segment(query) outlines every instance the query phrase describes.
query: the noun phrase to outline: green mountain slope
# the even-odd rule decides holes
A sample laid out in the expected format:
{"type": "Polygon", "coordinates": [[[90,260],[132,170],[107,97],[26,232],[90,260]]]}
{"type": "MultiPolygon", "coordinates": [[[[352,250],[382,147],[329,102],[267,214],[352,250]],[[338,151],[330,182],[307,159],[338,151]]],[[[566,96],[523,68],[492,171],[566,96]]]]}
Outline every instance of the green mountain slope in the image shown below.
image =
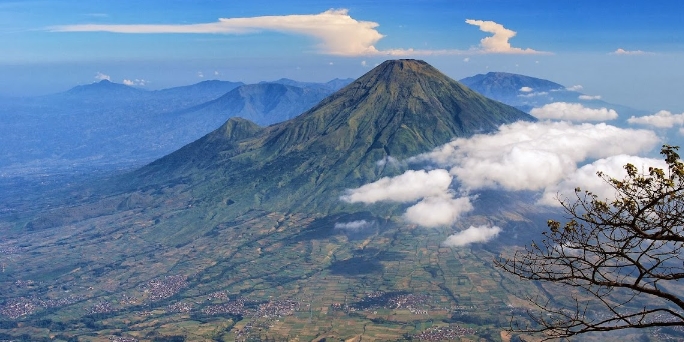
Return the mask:
{"type": "Polygon", "coordinates": [[[226,135],[226,129],[222,128],[143,168],[133,175],[134,185],[166,184],[185,183],[193,189],[193,196],[206,203],[232,203],[225,209],[233,213],[241,213],[251,209],[292,212],[301,211],[327,213],[340,207],[339,195],[344,189],[357,186],[382,176],[396,174],[399,170],[389,167],[378,167],[377,162],[389,156],[400,159],[424,152],[458,137],[496,130],[499,125],[519,120],[535,120],[531,116],[506,105],[485,98],[444,75],[433,67],[422,61],[410,60],[396,60],[383,63],[346,87],[327,98],[310,110],[292,120],[259,130],[248,128],[249,134],[226,135]]]}

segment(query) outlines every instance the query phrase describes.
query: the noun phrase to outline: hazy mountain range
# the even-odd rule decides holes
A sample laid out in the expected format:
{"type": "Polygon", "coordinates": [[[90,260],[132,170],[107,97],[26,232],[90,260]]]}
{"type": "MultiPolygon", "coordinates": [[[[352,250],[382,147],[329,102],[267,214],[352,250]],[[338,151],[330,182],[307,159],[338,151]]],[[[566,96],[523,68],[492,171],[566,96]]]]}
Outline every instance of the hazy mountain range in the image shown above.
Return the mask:
{"type": "MultiPolygon", "coordinates": [[[[153,91],[148,91],[104,80],[97,83],[78,86],[62,93],[32,98],[0,98],[0,135],[4,137],[0,149],[0,174],[4,177],[21,177],[65,173],[69,174],[138,166],[167,154],[213,130],[231,117],[242,117],[261,126],[265,126],[290,119],[311,108],[324,98],[350,83],[352,79],[337,79],[324,83],[300,82],[288,79],[246,85],[240,82],[206,81],[192,85],[153,91]]],[[[460,80],[463,84],[488,97],[528,112],[533,108],[560,101],[580,103],[589,108],[605,107],[617,110],[620,114],[617,124],[626,125],[625,120],[632,115],[642,115],[646,112],[604,102],[599,99],[580,99],[585,94],[550,81],[516,74],[491,72],[460,80]]]]}
{"type": "Polygon", "coordinates": [[[233,116],[244,116],[266,125],[288,119],[311,107],[351,80],[337,80],[321,84],[306,84],[288,80],[249,85],[238,82],[216,81],[205,81],[194,85],[154,91],[147,91],[104,80],[97,83],[75,87],[65,92],[36,98],[13,98],[0,101],[0,117],[3,123],[0,127],[3,142],[0,146],[0,174],[6,176],[38,175],[140,165],[171,152],[211,131],[233,116]]]}

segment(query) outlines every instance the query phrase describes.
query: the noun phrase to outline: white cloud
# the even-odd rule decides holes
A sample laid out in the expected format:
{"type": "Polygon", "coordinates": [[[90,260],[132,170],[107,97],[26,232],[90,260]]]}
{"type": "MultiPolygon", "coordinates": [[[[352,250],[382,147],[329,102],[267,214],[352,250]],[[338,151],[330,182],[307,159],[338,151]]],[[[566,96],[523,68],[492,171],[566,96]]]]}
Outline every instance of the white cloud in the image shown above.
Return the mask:
{"type": "Polygon", "coordinates": [[[680,126],[684,125],[684,113],[678,114],[672,114],[670,111],[662,110],[652,115],[637,117],[633,116],[628,119],[629,124],[637,124],[650,126],[660,128],[670,128],[676,125],[680,126]]]}
{"type": "Polygon", "coordinates": [[[219,71],[214,71],[214,75],[217,76],[221,75],[220,74],[219,71]]]}
{"type": "Polygon", "coordinates": [[[407,209],[404,216],[407,221],[427,227],[433,227],[453,224],[463,214],[473,210],[469,197],[454,198],[450,196],[438,196],[434,197],[428,197],[407,209]]]}
{"type": "Polygon", "coordinates": [[[618,113],[614,110],[605,108],[595,109],[585,107],[581,104],[575,103],[556,102],[554,103],[547,104],[540,108],[533,108],[530,112],[530,114],[540,119],[553,119],[560,120],[583,121],[602,121],[614,119],[618,117],[618,113]]]}
{"type": "Polygon", "coordinates": [[[528,93],[533,91],[533,88],[525,86],[519,89],[520,92],[523,92],[528,93]]]}
{"type": "Polygon", "coordinates": [[[583,86],[581,85],[573,85],[573,86],[565,88],[566,90],[571,91],[578,91],[583,89],[583,86]]]}
{"type": "Polygon", "coordinates": [[[95,76],[94,78],[97,80],[101,81],[104,80],[110,81],[111,79],[112,78],[108,75],[102,73],[98,71],[95,76]]]}
{"type": "Polygon", "coordinates": [[[197,76],[200,78],[204,78],[204,76],[203,72],[199,71],[198,73],[197,71],[197,76]]]}
{"type": "Polygon", "coordinates": [[[682,135],[684,135],[684,128],[680,128],[679,130],[679,134],[682,135]]]}
{"type": "Polygon", "coordinates": [[[381,201],[408,202],[413,202],[425,197],[438,196],[446,194],[453,178],[448,171],[441,169],[438,169],[429,171],[421,170],[416,171],[412,170],[407,171],[402,175],[390,178],[386,176],[375,182],[367,184],[355,189],[348,189],[345,194],[340,197],[341,200],[351,203],[363,202],[364,203],[373,203],[381,201]]]}
{"type": "Polygon", "coordinates": [[[501,232],[501,228],[494,226],[490,227],[482,225],[484,226],[471,226],[467,229],[450,236],[442,243],[445,246],[456,247],[460,247],[475,243],[483,243],[488,241],[497,236],[501,232]]]}
{"type": "Polygon", "coordinates": [[[516,32],[506,28],[504,26],[493,21],[487,21],[468,19],[464,22],[468,24],[478,26],[481,31],[491,33],[494,35],[492,36],[483,38],[480,42],[479,51],[485,53],[523,54],[542,54],[547,52],[537,51],[529,48],[524,49],[512,47],[508,40],[512,38],[517,34],[516,32]]]}
{"type": "Polygon", "coordinates": [[[595,96],[589,95],[579,95],[578,99],[583,100],[600,100],[601,98],[601,96],[599,95],[593,95],[595,96]]]}
{"type": "Polygon", "coordinates": [[[356,220],[358,221],[354,221],[339,223],[335,223],[334,228],[337,229],[349,231],[354,232],[356,232],[370,228],[376,223],[373,221],[370,222],[365,220],[356,220]]]}
{"type": "Polygon", "coordinates": [[[124,85],[131,86],[144,86],[148,83],[146,80],[142,79],[133,79],[135,80],[124,79],[123,82],[124,85]]]}
{"type": "Polygon", "coordinates": [[[467,62],[466,63],[470,61],[470,58],[469,57],[465,57],[463,60],[463,62],[467,62]]]}
{"type": "Polygon", "coordinates": [[[217,22],[193,24],[169,24],[165,25],[147,24],[83,24],[54,26],[46,29],[52,32],[110,32],[128,34],[154,34],[175,33],[198,34],[231,34],[235,35],[254,34],[263,31],[272,31],[312,37],[318,41],[317,49],[319,53],[342,56],[364,56],[377,55],[400,56],[459,55],[463,54],[484,53],[533,54],[544,53],[539,51],[511,47],[508,40],[517,34],[501,25],[490,21],[466,20],[467,23],[479,26],[481,30],[495,35],[481,39],[481,48],[467,51],[452,49],[432,50],[424,49],[402,48],[379,50],[374,46],[385,36],[377,31],[378,23],[369,21],[359,21],[350,16],[347,9],[331,9],[317,14],[247,17],[239,18],[220,18],[217,22]]]}
{"type": "Polygon", "coordinates": [[[548,92],[530,92],[532,93],[523,94],[519,94],[517,95],[518,97],[529,98],[533,97],[542,96],[548,95],[548,92]]]}
{"type": "Polygon", "coordinates": [[[450,173],[456,176],[465,190],[499,187],[508,190],[540,190],[556,184],[577,168],[577,163],[590,159],[598,159],[620,154],[634,154],[651,149],[659,140],[654,132],[646,130],[623,129],[601,123],[576,125],[566,122],[518,122],[501,126],[496,134],[481,134],[468,138],[459,138],[432,151],[409,159],[409,162],[430,162],[444,168],[450,167],[450,173]]]}
{"type": "Polygon", "coordinates": [[[364,59],[362,62],[361,60],[361,64],[363,67],[367,67],[368,64],[367,63],[364,59]]]}
{"type": "Polygon", "coordinates": [[[625,50],[621,48],[618,48],[618,49],[611,53],[611,54],[620,55],[638,55],[653,54],[651,53],[640,50],[625,50]]]}
{"type": "Polygon", "coordinates": [[[539,203],[550,206],[561,206],[557,199],[574,198],[574,188],[579,187],[583,190],[588,190],[595,194],[601,199],[615,199],[615,190],[597,175],[598,171],[617,179],[622,179],[627,175],[624,166],[628,163],[633,164],[638,170],[647,172],[648,167],[655,167],[667,170],[667,165],[664,160],[625,155],[617,155],[606,158],[597,160],[590,164],[585,165],[573,172],[569,174],[558,184],[546,188],[539,203]]]}
{"type": "Polygon", "coordinates": [[[364,21],[359,21],[350,17],[347,9],[332,9],[319,14],[303,15],[267,16],[237,18],[220,18],[218,22],[197,24],[177,25],[155,25],[151,24],[129,25],[107,25],[93,24],[54,26],[48,29],[54,32],[82,32],[99,31],[134,34],[165,33],[184,33],[205,34],[209,33],[232,34],[247,34],[265,30],[304,35],[316,38],[320,43],[318,47],[319,51],[326,54],[350,56],[377,54],[378,50],[373,46],[384,36],[375,29],[379,26],[376,22],[364,21]]]}
{"type": "Polygon", "coordinates": [[[387,156],[376,162],[376,166],[377,165],[381,167],[388,165],[393,166],[397,166],[400,164],[399,160],[391,156],[387,156]]]}

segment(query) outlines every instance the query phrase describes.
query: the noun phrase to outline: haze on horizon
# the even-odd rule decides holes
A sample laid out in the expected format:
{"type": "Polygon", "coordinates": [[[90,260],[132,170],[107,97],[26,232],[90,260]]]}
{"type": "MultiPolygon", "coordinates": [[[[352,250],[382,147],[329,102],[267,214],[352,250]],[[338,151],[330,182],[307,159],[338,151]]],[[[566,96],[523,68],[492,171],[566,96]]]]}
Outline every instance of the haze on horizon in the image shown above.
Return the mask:
{"type": "Polygon", "coordinates": [[[639,0],[628,4],[600,3],[585,0],[568,3],[540,1],[442,1],[395,1],[391,6],[360,1],[288,2],[259,1],[239,4],[208,1],[187,2],[179,1],[117,1],[83,2],[68,0],[57,2],[12,1],[0,4],[0,39],[4,52],[0,58],[0,96],[25,96],[58,92],[105,78],[145,89],[158,89],[195,83],[209,79],[255,82],[285,77],[303,81],[325,81],[335,78],[358,77],[383,60],[395,58],[421,58],[456,79],[492,71],[504,71],[548,79],[567,86],[582,85],[585,93],[605,100],[651,111],[666,110],[678,113],[684,111],[681,88],[673,86],[684,76],[682,27],[678,25],[684,6],[673,0],[657,3],[639,0]]]}

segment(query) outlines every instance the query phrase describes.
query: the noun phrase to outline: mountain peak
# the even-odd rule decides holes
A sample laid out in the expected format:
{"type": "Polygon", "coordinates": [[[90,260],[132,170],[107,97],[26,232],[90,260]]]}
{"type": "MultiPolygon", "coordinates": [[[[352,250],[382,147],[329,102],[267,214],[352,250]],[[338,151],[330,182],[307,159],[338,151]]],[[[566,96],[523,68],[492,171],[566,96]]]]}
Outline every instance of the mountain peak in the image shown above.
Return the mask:
{"type": "Polygon", "coordinates": [[[496,130],[499,125],[520,120],[536,120],[527,114],[498,102],[490,100],[470,90],[423,61],[413,60],[396,60],[384,62],[347,86],[328,97],[308,111],[289,121],[260,129],[248,122],[234,119],[216,131],[174,153],[151,164],[138,172],[140,184],[167,182],[177,179],[196,179],[202,182],[217,182],[200,186],[205,189],[216,189],[215,193],[204,197],[223,202],[227,201],[226,196],[230,196],[231,210],[243,211],[255,208],[288,211],[316,207],[324,212],[342,206],[338,199],[343,190],[394,173],[396,169],[378,167],[377,162],[390,156],[400,159],[428,151],[453,139],[496,130]]]}

